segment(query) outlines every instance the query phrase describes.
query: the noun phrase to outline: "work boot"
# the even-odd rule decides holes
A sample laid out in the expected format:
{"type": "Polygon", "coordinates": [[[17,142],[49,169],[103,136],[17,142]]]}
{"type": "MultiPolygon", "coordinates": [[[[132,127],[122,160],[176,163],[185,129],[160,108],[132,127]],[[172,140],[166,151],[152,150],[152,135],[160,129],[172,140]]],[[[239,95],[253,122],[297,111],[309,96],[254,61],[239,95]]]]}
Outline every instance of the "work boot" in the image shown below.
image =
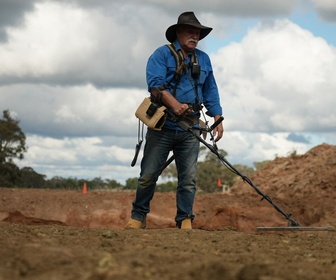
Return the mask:
{"type": "Polygon", "coordinates": [[[177,225],[178,228],[185,230],[191,230],[192,228],[191,222],[191,218],[187,218],[183,220],[178,222],[177,225]]]}
{"type": "Polygon", "coordinates": [[[130,220],[124,227],[124,229],[145,229],[146,227],[146,220],[142,221],[143,222],[134,219],[130,219],[130,220]]]}

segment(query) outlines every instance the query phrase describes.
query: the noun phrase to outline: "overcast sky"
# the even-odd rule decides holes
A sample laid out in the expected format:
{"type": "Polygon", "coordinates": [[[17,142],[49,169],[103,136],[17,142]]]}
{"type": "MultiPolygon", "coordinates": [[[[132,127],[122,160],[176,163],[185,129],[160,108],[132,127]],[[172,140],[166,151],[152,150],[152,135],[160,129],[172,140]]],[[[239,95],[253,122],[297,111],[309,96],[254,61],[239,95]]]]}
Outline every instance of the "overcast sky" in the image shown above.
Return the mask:
{"type": "Polygon", "coordinates": [[[147,94],[145,68],[148,57],[158,47],[167,43],[164,35],[167,28],[177,22],[178,15],[185,11],[193,10],[201,23],[214,28],[210,35],[200,42],[199,48],[209,53],[219,88],[223,110],[225,134],[218,146],[228,152],[228,160],[233,164],[239,163],[253,166],[253,162],[272,159],[276,156],[286,156],[294,150],[301,154],[322,143],[336,144],[336,48],[336,0],[286,0],[278,1],[262,0],[154,1],[124,0],[120,1],[98,0],[31,1],[21,0],[0,0],[0,111],[9,109],[13,117],[20,119],[20,125],[27,138],[28,151],[24,160],[16,163],[21,167],[28,166],[50,178],[54,176],[111,179],[124,183],[126,178],[138,177],[141,154],[135,167],[130,166],[137,140],[138,123],[134,113],[138,105],[147,94]]]}

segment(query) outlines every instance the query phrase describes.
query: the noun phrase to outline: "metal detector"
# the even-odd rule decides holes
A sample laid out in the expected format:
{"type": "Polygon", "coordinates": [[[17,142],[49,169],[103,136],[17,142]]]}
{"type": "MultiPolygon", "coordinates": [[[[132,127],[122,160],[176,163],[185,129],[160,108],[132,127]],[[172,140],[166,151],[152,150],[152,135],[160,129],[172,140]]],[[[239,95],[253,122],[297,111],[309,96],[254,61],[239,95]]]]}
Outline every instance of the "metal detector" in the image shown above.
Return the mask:
{"type": "MultiPolygon", "coordinates": [[[[176,121],[182,129],[191,133],[203,144],[212,152],[216,155],[225,166],[234,173],[239,176],[247,183],[262,197],[261,201],[265,199],[279,212],[288,220],[288,227],[257,227],[257,230],[270,231],[279,231],[288,230],[292,231],[296,230],[303,231],[332,231],[336,230],[332,227],[302,227],[296,220],[291,217],[291,214],[287,213],[283,210],[267,195],[260,190],[248,177],[244,175],[240,172],[232,165],[220,154],[212,133],[213,129],[224,120],[224,117],[219,118],[210,128],[204,128],[200,127],[195,128],[193,123],[189,120],[182,117],[176,121]],[[210,144],[203,139],[198,132],[198,130],[203,131],[210,133],[212,144],[210,144]]],[[[168,166],[174,159],[174,155],[167,160],[164,168],[168,166]]]]}

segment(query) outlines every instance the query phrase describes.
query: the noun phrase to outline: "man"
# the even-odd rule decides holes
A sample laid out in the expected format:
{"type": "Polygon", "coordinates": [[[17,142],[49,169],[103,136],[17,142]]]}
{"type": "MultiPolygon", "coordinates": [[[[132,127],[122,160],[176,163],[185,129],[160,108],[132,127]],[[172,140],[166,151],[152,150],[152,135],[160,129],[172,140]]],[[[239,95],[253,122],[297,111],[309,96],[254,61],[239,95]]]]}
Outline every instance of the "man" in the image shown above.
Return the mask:
{"type": "MultiPolygon", "coordinates": [[[[198,41],[204,38],[211,32],[212,28],[201,25],[193,12],[185,12],[180,15],[177,23],[169,27],[166,31],[166,39],[173,44],[182,61],[182,66],[178,67],[172,51],[166,45],[158,48],[151,56],[148,61],[146,72],[148,87],[152,99],[168,108],[171,112],[161,130],[148,129],[137,189],[130,220],[124,229],[138,229],[146,227],[146,216],[150,210],[150,202],[154,195],[156,183],[164,167],[170,151],[174,153],[178,176],[178,185],[176,195],[176,202],[177,210],[175,218],[176,226],[183,229],[191,229],[194,218],[193,208],[196,189],[196,169],[199,150],[199,140],[190,132],[182,128],[176,120],[182,118],[186,118],[197,126],[199,125],[200,110],[204,106],[207,110],[207,115],[213,117],[215,121],[221,117],[222,111],[218,90],[213,73],[211,63],[208,55],[202,51],[196,48],[198,41]],[[179,72],[178,76],[175,71],[179,72]]],[[[213,131],[213,135],[216,141],[220,140],[223,134],[223,126],[221,122],[213,131]]]]}

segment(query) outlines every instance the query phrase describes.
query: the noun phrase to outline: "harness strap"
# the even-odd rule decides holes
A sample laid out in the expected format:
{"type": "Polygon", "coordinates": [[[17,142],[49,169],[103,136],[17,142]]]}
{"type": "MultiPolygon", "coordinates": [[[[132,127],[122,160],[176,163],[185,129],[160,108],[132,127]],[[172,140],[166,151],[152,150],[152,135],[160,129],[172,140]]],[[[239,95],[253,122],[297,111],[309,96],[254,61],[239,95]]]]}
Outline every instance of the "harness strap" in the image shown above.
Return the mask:
{"type": "MultiPolygon", "coordinates": [[[[177,50],[174,43],[169,44],[165,45],[170,49],[171,53],[175,59],[176,63],[176,69],[173,77],[170,82],[169,80],[168,86],[175,79],[176,82],[172,93],[175,98],[176,96],[176,91],[177,87],[182,75],[183,75],[183,72],[187,70],[187,65],[184,61],[184,57],[182,52],[181,49],[177,50]]],[[[198,59],[195,52],[194,50],[191,59],[191,63],[197,63],[198,65],[198,59]]]]}
{"type": "MultiPolygon", "coordinates": [[[[172,95],[176,98],[176,92],[178,84],[184,71],[188,72],[187,66],[188,66],[184,61],[184,57],[182,52],[181,49],[177,50],[174,43],[169,44],[165,45],[170,49],[171,53],[175,59],[176,63],[176,69],[173,77],[168,83],[168,85],[162,85],[163,89],[159,89],[162,90],[168,87],[175,78],[176,82],[173,89],[172,95]]],[[[197,56],[195,50],[193,50],[192,57],[191,55],[190,65],[199,65],[198,57],[197,56]]],[[[200,108],[198,92],[197,86],[198,88],[198,76],[194,76],[196,77],[193,77],[195,82],[195,87],[196,103],[200,108]]]]}
{"type": "Polygon", "coordinates": [[[176,70],[174,76],[174,77],[178,84],[178,82],[179,82],[184,70],[186,66],[183,55],[181,50],[179,50],[177,51],[175,46],[172,42],[172,44],[167,45],[175,59],[176,63],[176,70]]]}
{"type": "Polygon", "coordinates": [[[195,51],[193,51],[193,54],[191,58],[191,63],[194,64],[199,64],[198,58],[195,51]]]}

